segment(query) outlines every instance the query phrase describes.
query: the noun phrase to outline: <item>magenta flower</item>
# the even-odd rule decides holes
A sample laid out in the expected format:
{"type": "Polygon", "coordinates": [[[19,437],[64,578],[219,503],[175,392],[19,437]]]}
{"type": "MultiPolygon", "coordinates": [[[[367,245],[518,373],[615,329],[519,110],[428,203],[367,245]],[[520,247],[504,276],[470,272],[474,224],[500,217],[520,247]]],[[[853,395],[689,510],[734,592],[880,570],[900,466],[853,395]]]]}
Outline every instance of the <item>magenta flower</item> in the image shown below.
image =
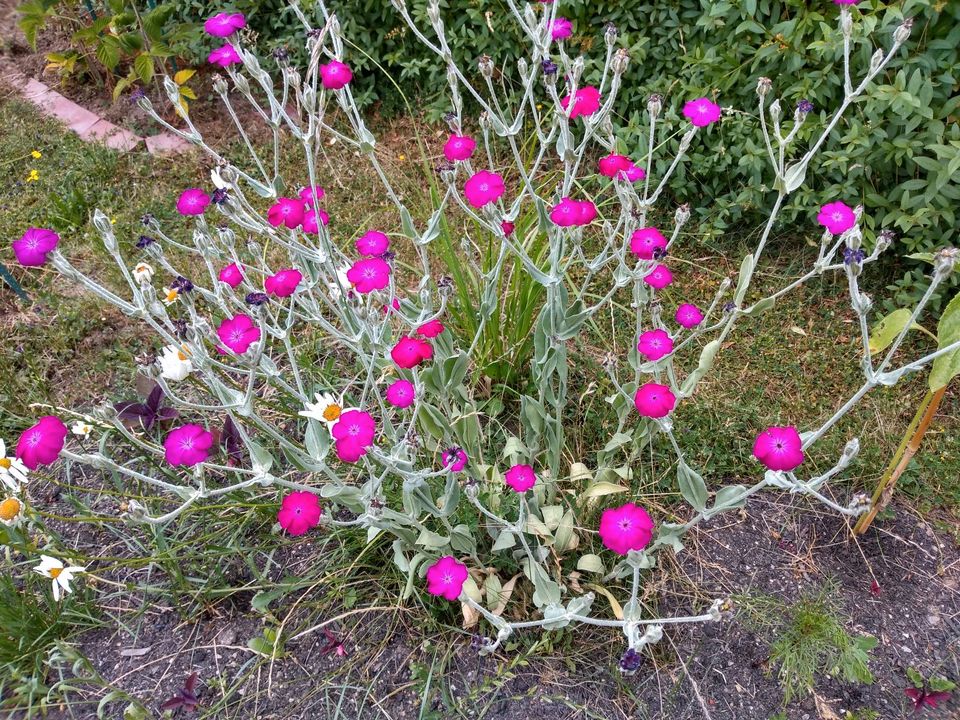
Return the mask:
{"type": "Polygon", "coordinates": [[[295,269],[282,269],[272,276],[268,277],[264,280],[264,287],[267,292],[278,297],[286,297],[292,295],[297,288],[303,277],[301,272],[295,269]]]}
{"type": "Polygon", "coordinates": [[[57,247],[59,240],[59,235],[50,229],[31,227],[17,240],[13,241],[12,248],[19,263],[24,266],[41,266],[45,264],[49,254],[57,247]]]}
{"type": "Polygon", "coordinates": [[[595,219],[597,215],[596,206],[590,201],[586,200],[582,201],[575,200],[565,197],[550,210],[550,218],[553,223],[561,227],[578,226],[587,225],[595,219]]]}
{"type": "Polygon", "coordinates": [[[372,444],[376,429],[376,422],[370,414],[360,410],[352,409],[342,412],[331,431],[333,437],[338,440],[351,440],[366,446],[372,444]]]}
{"type": "Polygon", "coordinates": [[[396,408],[404,408],[408,407],[414,402],[415,396],[415,390],[413,384],[404,379],[400,379],[393,382],[387,389],[385,395],[387,401],[396,408]]]}
{"type": "Polygon", "coordinates": [[[233,13],[221,12],[207,19],[204,24],[204,29],[207,34],[217,37],[228,37],[238,30],[243,28],[246,24],[244,15],[241,13],[233,13]]]}
{"type": "Polygon", "coordinates": [[[399,299],[395,297],[392,301],[389,306],[387,305],[383,306],[382,312],[385,315],[389,314],[391,308],[398,313],[401,309],[401,304],[399,299]]]}
{"type": "Polygon", "coordinates": [[[631,250],[638,258],[648,260],[653,259],[658,250],[664,250],[667,246],[667,240],[657,228],[652,226],[638,229],[633,232],[631,236],[630,245],[631,250]]]}
{"type": "Polygon", "coordinates": [[[554,40],[559,40],[569,38],[572,34],[572,24],[569,19],[562,17],[556,17],[551,24],[550,28],[551,34],[551,38],[554,40]]]}
{"type": "Polygon", "coordinates": [[[417,333],[428,338],[434,338],[441,334],[445,330],[445,326],[439,320],[435,319],[423,324],[417,329],[417,333]]]}
{"type": "Polygon", "coordinates": [[[244,278],[243,274],[239,266],[235,262],[222,268],[219,273],[218,278],[221,281],[227,284],[232,288],[236,288],[240,285],[244,278]]]}
{"type": "Polygon", "coordinates": [[[365,256],[379,256],[386,252],[390,246],[390,241],[387,235],[382,232],[375,230],[369,230],[362,236],[356,240],[356,249],[359,254],[365,256]]]}
{"type": "Polygon", "coordinates": [[[280,197],[275,204],[269,208],[267,216],[268,221],[272,226],[277,227],[283,225],[290,229],[296,228],[303,222],[305,209],[303,201],[299,199],[295,199],[280,197]]]}
{"type": "Polygon", "coordinates": [[[698,127],[705,127],[719,120],[721,115],[721,108],[707,98],[703,97],[695,100],[689,101],[685,104],[682,112],[687,119],[694,125],[698,127]]]}
{"type": "Polygon", "coordinates": [[[662,289],[670,285],[673,280],[672,272],[664,265],[658,263],[651,272],[644,276],[643,281],[655,289],[662,289]]]}
{"type": "Polygon", "coordinates": [[[651,418],[662,418],[666,416],[675,408],[676,398],[668,386],[662,385],[652,382],[648,382],[637,390],[635,397],[635,406],[641,416],[651,418]]]}
{"type": "Polygon", "coordinates": [[[319,232],[319,227],[317,223],[317,218],[319,215],[320,223],[326,227],[329,223],[329,215],[321,208],[317,210],[309,209],[305,211],[303,221],[301,227],[304,232],[310,234],[315,234],[319,232]]]}
{"type": "Polygon", "coordinates": [[[623,155],[615,154],[611,154],[600,159],[598,164],[600,174],[610,178],[617,177],[620,173],[624,173],[632,163],[630,159],[623,155]]]}
{"type": "Polygon", "coordinates": [[[678,307],[675,315],[675,319],[678,324],[685,328],[690,329],[700,324],[704,319],[704,315],[697,306],[690,304],[683,304],[678,307]]]}
{"type": "Polygon", "coordinates": [[[823,206],[817,216],[818,223],[828,229],[831,234],[838,235],[850,229],[855,225],[856,219],[854,211],[843,202],[837,201],[823,206]]]}
{"type": "Polygon", "coordinates": [[[469,459],[466,453],[462,448],[456,447],[452,447],[442,453],[442,465],[452,472],[461,472],[466,466],[469,459]]]}
{"type": "MultiPolygon", "coordinates": [[[[577,90],[574,98],[572,111],[570,109],[570,118],[575,119],[581,116],[588,116],[593,114],[599,110],[601,97],[598,89],[592,86],[588,86],[577,90]]],[[[570,96],[568,95],[561,99],[561,105],[564,110],[567,110],[570,100],[570,96]]]]}
{"type": "Polygon", "coordinates": [[[212,51],[208,56],[208,62],[217,66],[225,68],[233,65],[242,63],[242,59],[233,45],[227,43],[222,46],[212,51]]]}
{"type": "Polygon", "coordinates": [[[321,79],[323,87],[330,90],[339,90],[346,86],[352,79],[352,72],[348,65],[336,60],[332,60],[329,62],[320,66],[321,79]]]}
{"type": "Polygon", "coordinates": [[[480,208],[500,198],[505,192],[504,181],[500,175],[485,170],[481,170],[470,177],[465,184],[464,193],[470,205],[476,208],[480,208]]]}
{"type": "Polygon", "coordinates": [[[427,589],[430,594],[452,601],[457,600],[468,577],[468,572],[466,566],[458,561],[452,556],[443,556],[427,569],[426,576],[428,585],[427,589]]]}
{"type": "Polygon", "coordinates": [[[293,536],[302,535],[318,525],[322,512],[318,497],[309,491],[289,492],[283,499],[277,516],[277,520],[283,529],[293,536]]]}
{"type": "Polygon", "coordinates": [[[444,155],[447,160],[451,162],[468,160],[472,156],[476,146],[476,142],[470,136],[455,135],[451,135],[445,144],[443,150],[444,155]]]}
{"type": "Polygon", "coordinates": [[[642,333],[639,337],[637,349],[643,355],[650,361],[655,361],[660,359],[671,353],[673,349],[673,341],[669,334],[660,328],[642,333]]]}
{"type": "Polygon", "coordinates": [[[632,163],[625,171],[626,178],[631,182],[635,182],[642,180],[646,177],[646,173],[644,169],[632,163]]]}
{"type": "Polygon", "coordinates": [[[357,260],[347,272],[346,276],[356,291],[362,294],[384,289],[389,283],[391,270],[389,264],[380,258],[367,258],[357,260]]]}
{"type": "Polygon", "coordinates": [[[217,330],[218,336],[224,345],[236,354],[243,354],[248,350],[251,344],[260,340],[261,336],[261,331],[246,314],[240,314],[231,318],[223,320],[217,330]]]}
{"type": "Polygon", "coordinates": [[[645,178],[645,171],[641,168],[637,167],[627,156],[616,154],[611,154],[600,159],[598,165],[600,174],[610,178],[628,178],[631,182],[645,178]]]}
{"type": "Polygon", "coordinates": [[[182,466],[191,467],[207,460],[209,450],[213,443],[213,435],[201,426],[194,424],[188,424],[176,428],[170,431],[164,440],[165,458],[168,463],[174,466],[182,466]]]}
{"type": "Polygon", "coordinates": [[[48,465],[54,462],[63,448],[68,430],[65,424],[55,416],[43,416],[32,426],[23,432],[19,437],[15,453],[15,457],[23,462],[28,469],[35,470],[41,465],[48,465]]]}
{"type": "Polygon", "coordinates": [[[368,446],[359,443],[350,439],[335,440],[335,448],[338,458],[342,461],[348,463],[355,463],[366,454],[368,446]]]}
{"type": "Polygon", "coordinates": [[[298,195],[300,199],[306,207],[311,207],[314,200],[314,189],[318,201],[323,199],[325,195],[325,191],[321,186],[317,185],[312,188],[308,186],[301,189],[298,195]]]}
{"type": "Polygon", "coordinates": [[[202,189],[196,188],[189,188],[181,193],[176,204],[176,209],[180,214],[185,216],[202,215],[207,207],[210,203],[211,199],[202,189]]]}
{"type": "Polygon", "coordinates": [[[535,485],[537,479],[532,467],[525,464],[517,464],[508,469],[505,474],[505,483],[511,487],[516,493],[522,493],[530,489],[535,485]]]}
{"type": "Polygon", "coordinates": [[[501,229],[505,236],[509,237],[515,230],[515,223],[507,221],[503,221],[501,224],[501,229]]]}
{"type": "Polygon", "coordinates": [[[424,361],[432,359],[433,355],[433,348],[427,341],[417,338],[406,336],[400,339],[391,351],[391,357],[398,367],[405,369],[410,369],[419,365],[424,361]]]}
{"type": "Polygon", "coordinates": [[[778,471],[791,471],[800,465],[804,460],[801,437],[794,426],[771,426],[757,436],[753,449],[753,455],[768,469],[778,471]]]}
{"type": "Polygon", "coordinates": [[[644,508],[628,503],[616,508],[608,508],[602,513],[599,528],[599,535],[605,547],[620,555],[627,555],[630,550],[641,550],[648,545],[652,538],[654,523],[644,508]]]}

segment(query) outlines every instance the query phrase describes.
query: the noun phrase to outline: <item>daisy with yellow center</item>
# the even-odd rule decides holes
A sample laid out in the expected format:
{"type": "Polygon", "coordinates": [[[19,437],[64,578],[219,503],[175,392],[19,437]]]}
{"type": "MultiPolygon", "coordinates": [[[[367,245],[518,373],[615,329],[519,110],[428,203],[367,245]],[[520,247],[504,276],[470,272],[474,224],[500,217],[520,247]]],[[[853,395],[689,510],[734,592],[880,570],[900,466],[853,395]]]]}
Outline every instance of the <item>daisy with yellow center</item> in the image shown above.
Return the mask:
{"type": "Polygon", "coordinates": [[[77,420],[71,427],[72,433],[80,437],[86,437],[92,432],[93,426],[83,421],[77,420]]]}
{"type": "Polygon", "coordinates": [[[16,493],[20,491],[22,485],[26,483],[28,470],[22,461],[13,456],[9,457],[6,454],[6,448],[2,439],[0,439],[0,483],[4,486],[11,492],[16,493]]]}
{"type": "Polygon", "coordinates": [[[305,409],[297,413],[301,416],[317,420],[325,423],[331,432],[334,426],[342,414],[348,410],[352,410],[357,408],[344,408],[342,396],[339,400],[330,393],[318,393],[315,395],[316,403],[305,403],[305,409]]]}
{"type": "Polygon", "coordinates": [[[52,588],[54,600],[58,601],[64,596],[72,591],[70,584],[76,574],[85,572],[85,568],[78,566],[66,566],[59,560],[46,555],[41,555],[41,563],[34,568],[35,572],[52,580],[52,588]]]}
{"type": "Polygon", "coordinates": [[[164,304],[168,306],[172,305],[178,299],[179,291],[175,288],[171,287],[165,289],[164,304]]]}
{"type": "Polygon", "coordinates": [[[3,499],[0,503],[0,522],[9,527],[18,525],[22,518],[24,508],[23,504],[18,498],[10,496],[3,499]]]}
{"type": "Polygon", "coordinates": [[[186,378],[193,370],[192,363],[190,355],[185,346],[178,347],[171,345],[164,348],[161,355],[158,360],[161,370],[161,377],[168,380],[178,382],[186,378]]]}

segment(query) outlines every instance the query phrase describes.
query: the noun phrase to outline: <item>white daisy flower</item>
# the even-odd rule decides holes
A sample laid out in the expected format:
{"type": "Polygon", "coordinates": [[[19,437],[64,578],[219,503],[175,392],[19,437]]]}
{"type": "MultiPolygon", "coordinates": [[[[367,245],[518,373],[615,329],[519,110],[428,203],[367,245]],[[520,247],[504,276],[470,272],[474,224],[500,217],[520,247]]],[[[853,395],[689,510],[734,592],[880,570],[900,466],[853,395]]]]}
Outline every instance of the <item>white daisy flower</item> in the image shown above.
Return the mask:
{"type": "Polygon", "coordinates": [[[18,525],[22,519],[24,506],[22,502],[16,497],[10,496],[0,501],[0,523],[9,527],[18,525]]]}
{"type": "Polygon", "coordinates": [[[52,580],[53,600],[58,601],[65,595],[72,592],[70,584],[76,574],[85,572],[85,568],[77,566],[66,566],[59,560],[46,555],[41,555],[41,563],[33,569],[37,573],[52,580]]]}
{"type": "Polygon", "coordinates": [[[357,408],[345,408],[342,406],[343,400],[335,398],[331,393],[315,393],[316,403],[305,403],[305,410],[299,411],[299,415],[305,417],[318,420],[325,423],[332,434],[333,427],[337,422],[342,414],[348,410],[353,410],[357,408]]]}
{"type": "Polygon", "coordinates": [[[132,275],[135,280],[142,285],[149,283],[154,275],[154,270],[152,266],[145,262],[141,262],[136,265],[132,271],[132,275]]]}
{"type": "Polygon", "coordinates": [[[26,483],[28,470],[22,461],[12,456],[8,457],[6,454],[6,448],[2,439],[0,439],[0,482],[4,485],[12,492],[19,492],[21,485],[26,483]]]}
{"type": "Polygon", "coordinates": [[[91,433],[93,429],[92,425],[78,419],[71,427],[71,432],[75,435],[82,437],[86,437],[91,433]]]}
{"type": "Polygon", "coordinates": [[[179,348],[173,345],[164,348],[161,355],[158,360],[161,370],[161,376],[165,379],[178,382],[186,378],[193,371],[192,362],[189,355],[184,348],[179,348]]]}
{"type": "Polygon", "coordinates": [[[164,289],[164,294],[163,301],[165,305],[169,306],[175,303],[179,296],[179,291],[175,288],[169,287],[164,289]]]}

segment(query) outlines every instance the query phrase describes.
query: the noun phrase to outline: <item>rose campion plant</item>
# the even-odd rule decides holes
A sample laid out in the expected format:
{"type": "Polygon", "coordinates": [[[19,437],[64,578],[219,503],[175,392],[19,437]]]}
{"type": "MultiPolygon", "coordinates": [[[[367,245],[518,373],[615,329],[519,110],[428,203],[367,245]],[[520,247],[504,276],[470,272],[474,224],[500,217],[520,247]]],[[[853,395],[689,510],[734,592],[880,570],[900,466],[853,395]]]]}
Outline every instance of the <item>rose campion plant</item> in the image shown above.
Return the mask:
{"type": "MultiPolygon", "coordinates": [[[[858,496],[839,503],[820,489],[854,460],[860,444],[852,437],[833,466],[822,472],[804,457],[871,388],[889,385],[960,348],[960,341],[908,363],[894,357],[907,329],[881,355],[863,354],[864,384],[815,428],[756,427],[754,485],[726,485],[691,468],[677,424],[734,332],[805,281],[843,273],[865,347],[869,349],[868,300],[858,287],[864,271],[890,243],[881,237],[868,254],[863,243],[864,207],[849,208],[829,197],[809,214],[823,225],[818,257],[811,268],[783,287],[759,291],[752,282],[781,209],[803,183],[841,117],[909,39],[910,22],[897,28],[867,69],[858,69],[844,42],[848,102],[819,118],[803,111],[782,120],[769,79],[758,82],[756,116],[770,168],[769,218],[732,278],[704,290],[676,271],[684,261],[689,206],[666,208],[670,178],[695,141],[707,150],[719,143],[722,98],[650,98],[644,111],[646,149],[627,154],[615,134],[618,96],[631,60],[614,30],[605,31],[596,59],[571,57],[555,3],[541,3],[512,14],[530,50],[514,68],[482,55],[473,69],[452,61],[440,5],[429,0],[422,24],[403,0],[392,7],[413,40],[430,47],[447,76],[449,104],[434,201],[427,217],[414,217],[381,164],[375,139],[352,97],[351,48],[334,13],[320,0],[311,18],[298,3],[289,9],[303,26],[304,67],[275,64],[247,42],[242,15],[220,12],[205,23],[206,32],[230,41],[212,61],[222,69],[212,88],[228,109],[244,101],[260,112],[275,148],[302,154],[302,163],[262,157],[248,142],[249,161],[226,161],[178,107],[179,89],[169,77],[163,83],[179,121],[172,123],[144,97],[136,101],[154,120],[210,156],[214,196],[194,187],[176,198],[178,227],[168,232],[151,216],[129,259],[107,217],[98,211],[93,222],[108,252],[124,272],[146,260],[177,278],[167,286],[142,273],[117,292],[73,267],[64,252],[77,238],[35,249],[57,271],[151,328],[164,359],[148,371],[158,385],[152,407],[136,402],[98,412],[119,443],[137,447],[137,460],[125,463],[96,446],[81,446],[50,422],[23,461],[91,464],[143,484],[181,504],[171,509],[149,499],[129,512],[130,521],[168,524],[199,498],[239,499],[250,487],[276,489],[277,522],[291,536],[321,525],[389,536],[393,560],[415,589],[462,605],[494,635],[480,650],[493,653],[515,630],[589,624],[616,629],[626,644],[621,670],[634,672],[645,647],[659,640],[666,624],[719,621],[722,596],[706,608],[660,620],[638,597],[660,553],[682,549],[684,533],[709,517],[741,507],[761,490],[788,490],[849,517],[868,509],[858,496]],[[499,306],[506,281],[520,272],[539,291],[529,306],[533,354],[524,383],[508,388],[517,410],[495,409],[474,355],[499,306]],[[610,435],[584,458],[567,441],[568,408],[580,392],[569,383],[588,329],[608,314],[637,332],[626,349],[607,358],[596,381],[611,388],[599,423],[610,435]],[[383,200],[396,211],[393,225],[377,217],[378,230],[339,227],[334,201],[324,193],[315,149],[333,137],[383,182],[383,200]],[[654,456],[659,471],[676,471],[680,523],[649,513],[632,494],[639,457],[654,456]],[[630,595],[617,619],[567,579],[574,570],[622,581],[630,595]],[[437,259],[440,237],[445,248],[465,247],[451,261],[465,281],[444,278],[437,259]],[[466,329],[448,311],[470,300],[477,327],[466,329]],[[501,603],[497,592],[519,565],[520,592],[501,603]],[[198,404],[178,394],[179,382],[206,395],[198,404]],[[281,177],[279,166],[298,166],[297,177],[281,177]],[[170,428],[178,412],[192,421],[170,428]],[[279,188],[302,188],[292,198],[279,188]]],[[[846,7],[836,10],[838,33],[848,41],[860,25],[846,7]]],[[[931,287],[943,281],[955,261],[945,253],[936,260],[931,287]]],[[[715,443],[736,442],[718,432],[715,443]]]]}

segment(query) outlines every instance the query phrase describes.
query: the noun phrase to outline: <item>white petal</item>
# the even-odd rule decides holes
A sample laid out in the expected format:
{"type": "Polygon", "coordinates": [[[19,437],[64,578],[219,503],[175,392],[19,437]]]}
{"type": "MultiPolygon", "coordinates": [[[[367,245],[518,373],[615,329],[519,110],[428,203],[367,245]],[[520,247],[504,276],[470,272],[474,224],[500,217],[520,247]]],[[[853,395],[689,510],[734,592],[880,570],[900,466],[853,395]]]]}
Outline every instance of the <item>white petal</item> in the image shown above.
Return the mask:
{"type": "Polygon", "coordinates": [[[54,580],[52,585],[53,595],[55,601],[59,601],[61,597],[60,586],[56,579],[54,580]]]}

